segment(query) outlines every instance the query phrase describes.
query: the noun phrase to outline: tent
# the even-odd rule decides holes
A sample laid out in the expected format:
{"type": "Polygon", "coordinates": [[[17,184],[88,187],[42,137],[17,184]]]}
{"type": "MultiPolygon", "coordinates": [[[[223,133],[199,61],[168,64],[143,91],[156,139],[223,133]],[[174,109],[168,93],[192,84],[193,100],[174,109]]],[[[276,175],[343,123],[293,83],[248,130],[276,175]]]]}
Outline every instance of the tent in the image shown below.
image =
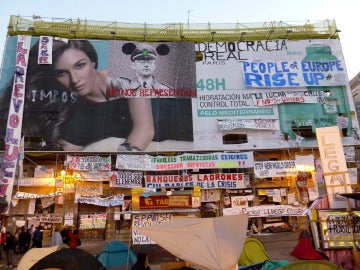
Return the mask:
{"type": "Polygon", "coordinates": [[[21,258],[17,267],[18,270],[27,270],[31,267],[37,262],[44,257],[51,253],[63,248],[63,244],[58,246],[39,248],[33,248],[28,250],[21,258]]]}
{"type": "Polygon", "coordinates": [[[238,262],[246,237],[248,222],[248,214],[240,214],[238,215],[226,216],[210,218],[183,218],[175,219],[169,222],[149,227],[136,228],[136,230],[152,239],[152,240],[177,257],[201,269],[224,270],[233,270],[238,268],[238,262]]]}
{"type": "Polygon", "coordinates": [[[254,237],[248,237],[245,241],[245,243],[238,262],[240,266],[244,266],[258,263],[263,262],[267,260],[270,260],[270,256],[266,251],[264,244],[258,239],[254,237]]]}
{"type": "Polygon", "coordinates": [[[94,256],[89,252],[85,250],[76,248],[75,249],[71,248],[67,248],[58,250],[49,254],[41,259],[28,270],[40,270],[51,268],[65,269],[80,270],[106,270],[105,266],[94,256]]]}
{"type": "Polygon", "coordinates": [[[327,261],[311,260],[307,260],[305,261],[299,261],[291,263],[287,265],[282,268],[284,270],[342,270],[344,269],[334,263],[327,261]]]}
{"type": "Polygon", "coordinates": [[[299,236],[299,240],[297,244],[294,248],[293,250],[290,254],[295,257],[300,259],[315,260],[325,260],[326,258],[318,251],[314,248],[312,242],[310,234],[307,230],[303,229],[300,234],[299,236]]]}
{"type": "Polygon", "coordinates": [[[129,266],[128,269],[130,269],[132,265],[136,262],[136,257],[134,253],[127,244],[118,240],[113,240],[106,245],[100,252],[96,257],[107,269],[122,269],[120,268],[127,269],[123,266],[129,266]]]}

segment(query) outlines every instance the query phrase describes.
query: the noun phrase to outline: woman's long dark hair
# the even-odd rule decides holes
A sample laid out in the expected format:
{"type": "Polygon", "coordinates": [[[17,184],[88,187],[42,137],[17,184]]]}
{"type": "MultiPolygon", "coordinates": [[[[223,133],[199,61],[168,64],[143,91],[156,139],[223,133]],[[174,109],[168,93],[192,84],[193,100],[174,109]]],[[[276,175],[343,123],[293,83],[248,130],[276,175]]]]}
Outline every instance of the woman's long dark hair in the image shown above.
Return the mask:
{"type": "MultiPolygon", "coordinates": [[[[65,102],[60,98],[53,97],[49,99],[45,98],[35,100],[34,95],[40,91],[47,93],[50,91],[55,91],[52,93],[66,93],[70,96],[72,95],[57,82],[54,70],[54,66],[61,55],[68,49],[75,49],[83,51],[89,57],[91,61],[95,63],[95,69],[98,65],[98,57],[95,49],[91,43],[87,40],[69,40],[53,39],[52,56],[53,64],[38,64],[39,41],[34,44],[30,50],[28,64],[26,79],[24,112],[22,126],[22,134],[26,137],[41,137],[46,142],[46,146],[42,146],[41,149],[45,150],[48,148],[52,150],[60,150],[58,143],[59,138],[61,138],[61,125],[66,119],[69,105],[71,101],[65,102]]],[[[6,132],[7,121],[12,93],[13,83],[13,78],[7,84],[1,94],[0,99],[0,134],[1,138],[5,138],[6,132]]],[[[4,142],[0,147],[4,147],[4,142]]]]}

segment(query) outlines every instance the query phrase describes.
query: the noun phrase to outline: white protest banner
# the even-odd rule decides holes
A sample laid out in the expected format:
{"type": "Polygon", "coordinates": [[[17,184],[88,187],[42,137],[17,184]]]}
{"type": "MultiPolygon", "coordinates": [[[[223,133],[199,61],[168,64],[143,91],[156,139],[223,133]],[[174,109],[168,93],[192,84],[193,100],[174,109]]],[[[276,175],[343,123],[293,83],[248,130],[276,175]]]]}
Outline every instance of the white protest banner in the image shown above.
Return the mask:
{"type": "Polygon", "coordinates": [[[95,170],[110,171],[111,169],[111,156],[106,157],[96,156],[75,156],[67,155],[65,163],[66,163],[68,169],[81,171],[82,170],[86,170],[90,171],[95,170]]]}
{"type": "Polygon", "coordinates": [[[52,178],[21,178],[16,181],[18,186],[55,186],[55,178],[51,177],[52,178]]]}
{"type": "Polygon", "coordinates": [[[105,229],[106,227],[106,218],[107,214],[105,213],[96,213],[92,214],[79,214],[79,229],[105,229]]]}
{"type": "Polygon", "coordinates": [[[52,64],[52,55],[53,37],[51,36],[40,36],[39,40],[38,57],[38,63],[39,65],[44,64],[52,64]]]}
{"type": "Polygon", "coordinates": [[[29,199],[44,198],[49,197],[62,196],[63,194],[63,192],[61,191],[56,191],[56,192],[45,194],[38,194],[23,192],[17,192],[11,197],[14,199],[29,199]]]}
{"type": "Polygon", "coordinates": [[[202,189],[216,189],[220,188],[225,189],[238,189],[245,188],[245,178],[243,173],[216,173],[212,174],[197,174],[175,175],[145,175],[145,186],[149,188],[174,187],[191,187],[198,186],[202,189]]]}
{"type": "Polygon", "coordinates": [[[227,130],[231,130],[240,128],[245,129],[257,129],[274,130],[278,130],[279,128],[279,121],[275,119],[236,119],[232,120],[228,119],[226,120],[218,120],[218,125],[220,130],[226,131],[227,130]]]}
{"type": "Polygon", "coordinates": [[[256,178],[281,177],[284,176],[295,176],[297,173],[296,165],[295,160],[280,160],[278,161],[262,161],[254,162],[254,173],[256,178]]]}
{"type": "Polygon", "coordinates": [[[77,180],[92,181],[109,181],[109,172],[107,171],[102,171],[93,170],[89,171],[73,171],[72,176],[73,178],[77,180]]]}
{"type": "Polygon", "coordinates": [[[144,178],[143,172],[119,171],[115,171],[110,173],[111,174],[110,179],[110,187],[133,188],[142,187],[142,182],[143,176],[144,178]]]}
{"type": "Polygon", "coordinates": [[[156,244],[156,243],[146,236],[143,235],[136,230],[136,228],[147,227],[164,223],[172,220],[174,216],[170,213],[152,213],[144,214],[146,213],[142,214],[137,214],[133,215],[132,224],[132,236],[133,244],[156,244]]]}
{"type": "Polygon", "coordinates": [[[39,215],[39,216],[32,217],[28,217],[28,220],[34,222],[38,224],[43,223],[58,223],[58,224],[62,223],[63,219],[63,215],[61,214],[56,214],[52,213],[52,214],[39,215]]]}
{"type": "Polygon", "coordinates": [[[116,163],[115,167],[118,169],[137,170],[151,170],[151,156],[147,155],[131,155],[119,154],[116,159],[116,163]]]}
{"type": "Polygon", "coordinates": [[[55,176],[55,168],[48,168],[45,166],[37,166],[34,171],[34,177],[37,178],[50,178],[55,176]]]}
{"type": "Polygon", "coordinates": [[[242,213],[247,213],[249,217],[249,218],[260,217],[268,217],[291,216],[304,216],[306,215],[308,210],[307,207],[298,207],[287,205],[261,205],[263,206],[243,207],[223,208],[223,215],[232,215],[242,213]]]}
{"type": "Polygon", "coordinates": [[[290,91],[292,92],[286,91],[269,91],[267,92],[258,92],[252,95],[252,98],[255,106],[261,107],[285,103],[324,103],[324,93],[321,91],[290,91]]]}
{"type": "Polygon", "coordinates": [[[225,168],[252,168],[254,163],[253,152],[225,152],[227,153],[219,152],[220,153],[198,154],[184,154],[176,156],[159,156],[153,157],[141,155],[117,155],[116,168],[120,169],[137,170],[148,170],[152,171],[173,170],[200,169],[225,168]],[[141,162],[136,163],[137,159],[141,162]]]}
{"type": "Polygon", "coordinates": [[[3,169],[4,170],[3,177],[0,181],[0,198],[5,206],[1,210],[2,214],[7,214],[9,210],[16,172],[16,165],[18,162],[19,155],[21,151],[21,136],[24,105],[25,91],[26,77],[31,40],[31,36],[19,35],[17,39],[16,63],[14,71],[13,87],[10,102],[5,139],[4,164],[6,164],[3,169]]]}
{"type": "Polygon", "coordinates": [[[103,187],[102,182],[83,181],[76,181],[76,194],[84,196],[99,196],[103,195],[103,187]]]}
{"type": "Polygon", "coordinates": [[[96,205],[106,207],[112,206],[123,205],[124,203],[124,194],[118,194],[116,195],[105,198],[93,196],[90,197],[75,195],[75,203],[82,203],[96,205]]]}

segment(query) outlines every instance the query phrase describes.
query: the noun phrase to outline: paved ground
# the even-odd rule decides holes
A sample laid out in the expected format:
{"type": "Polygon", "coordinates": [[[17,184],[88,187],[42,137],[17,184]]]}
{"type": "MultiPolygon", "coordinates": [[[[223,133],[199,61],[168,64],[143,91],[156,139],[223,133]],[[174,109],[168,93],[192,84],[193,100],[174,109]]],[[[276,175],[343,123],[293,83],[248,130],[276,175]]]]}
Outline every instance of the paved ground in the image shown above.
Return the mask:
{"type": "MultiPolygon", "coordinates": [[[[273,233],[259,234],[253,235],[260,239],[264,244],[266,250],[270,256],[271,260],[287,260],[291,262],[297,261],[298,259],[290,255],[290,253],[298,242],[298,233],[288,232],[283,232],[279,233],[273,233]]],[[[88,251],[94,255],[98,254],[108,242],[100,240],[94,240],[92,241],[83,241],[82,246],[78,247],[88,251]]],[[[159,270],[160,268],[158,264],[161,256],[163,259],[165,255],[165,261],[171,260],[170,256],[163,251],[157,251],[152,258],[153,265],[152,266],[152,270],[159,270]]],[[[14,264],[17,265],[20,259],[21,259],[21,255],[14,254],[14,264]]],[[[0,270],[7,269],[5,259],[0,262],[0,270]]],[[[12,269],[17,269],[15,265],[12,269]]]]}

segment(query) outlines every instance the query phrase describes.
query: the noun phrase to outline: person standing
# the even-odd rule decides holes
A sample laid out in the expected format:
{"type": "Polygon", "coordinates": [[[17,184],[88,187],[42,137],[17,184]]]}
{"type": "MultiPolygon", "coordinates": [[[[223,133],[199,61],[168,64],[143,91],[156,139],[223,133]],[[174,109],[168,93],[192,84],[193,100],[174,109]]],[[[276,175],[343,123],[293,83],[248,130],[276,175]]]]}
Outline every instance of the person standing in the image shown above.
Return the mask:
{"type": "Polygon", "coordinates": [[[131,270],[151,270],[149,263],[148,257],[146,253],[142,253],[140,251],[137,255],[137,259],[136,263],[132,266],[131,270]]]}
{"type": "Polygon", "coordinates": [[[31,236],[28,230],[26,230],[25,226],[22,226],[21,229],[21,231],[19,235],[18,240],[20,250],[20,254],[23,254],[29,249],[31,240],[31,236]]]}
{"type": "Polygon", "coordinates": [[[5,243],[3,247],[4,250],[6,255],[7,263],[9,269],[11,269],[13,266],[13,258],[15,243],[15,239],[14,235],[12,235],[10,231],[7,231],[6,234],[6,238],[5,243]]]}
{"type": "Polygon", "coordinates": [[[58,227],[57,226],[54,230],[53,234],[52,234],[50,242],[50,246],[57,246],[63,244],[63,240],[61,235],[60,232],[60,228],[58,227]]]}
{"type": "Polygon", "coordinates": [[[41,248],[42,248],[43,233],[41,229],[41,226],[38,226],[34,232],[32,237],[32,241],[33,241],[32,247],[41,248]]]}
{"type": "Polygon", "coordinates": [[[0,257],[1,261],[3,258],[3,254],[2,253],[4,244],[5,246],[6,236],[6,228],[4,226],[1,228],[0,235],[0,257]]]}
{"type": "Polygon", "coordinates": [[[60,233],[64,244],[65,244],[69,245],[70,241],[69,232],[70,234],[70,229],[68,225],[69,224],[65,224],[64,228],[62,229],[60,233]]]}
{"type": "Polygon", "coordinates": [[[69,236],[70,240],[69,244],[70,248],[71,248],[75,249],[78,245],[78,241],[79,237],[78,231],[79,230],[75,229],[74,230],[69,232],[69,236]]]}

